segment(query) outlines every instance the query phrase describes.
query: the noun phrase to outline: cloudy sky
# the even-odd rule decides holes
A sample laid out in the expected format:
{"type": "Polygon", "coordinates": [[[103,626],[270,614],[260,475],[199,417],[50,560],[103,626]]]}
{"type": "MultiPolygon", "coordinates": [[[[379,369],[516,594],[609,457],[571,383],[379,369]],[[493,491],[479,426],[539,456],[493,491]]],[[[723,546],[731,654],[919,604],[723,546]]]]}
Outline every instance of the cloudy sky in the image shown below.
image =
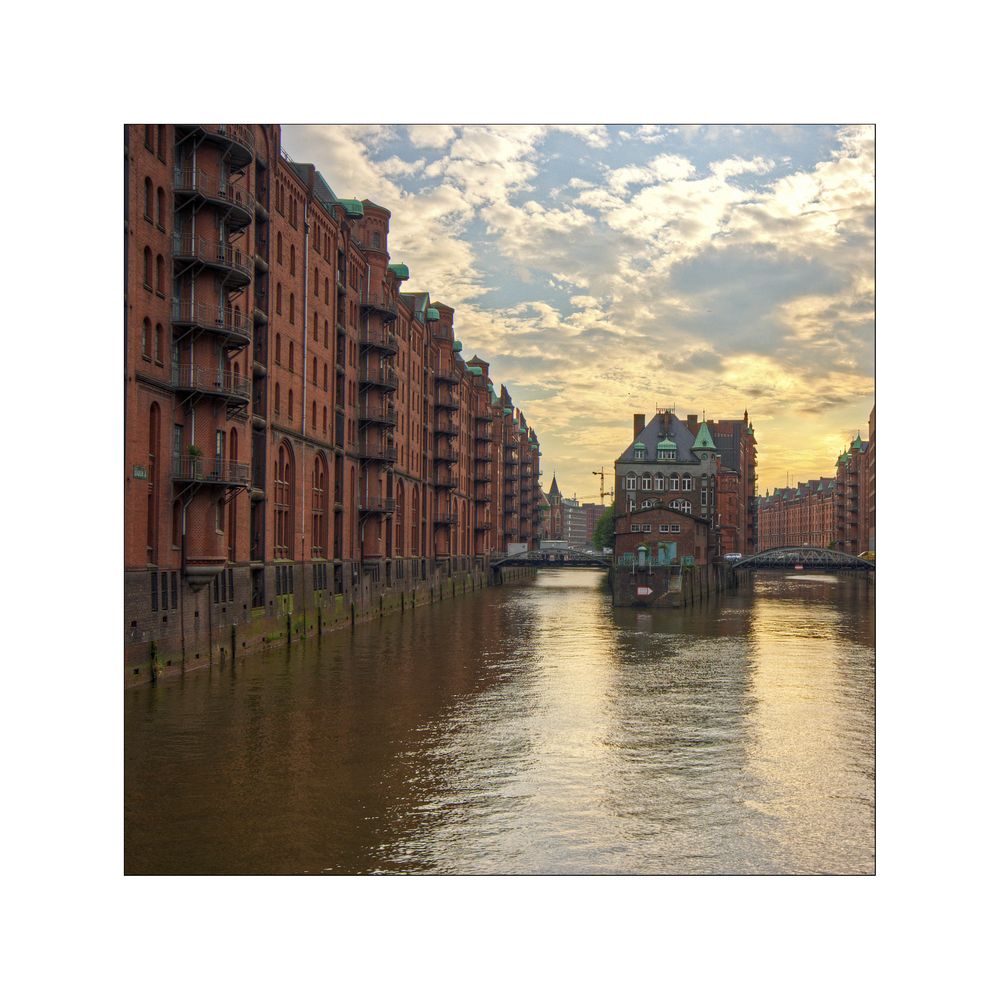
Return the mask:
{"type": "Polygon", "coordinates": [[[607,470],[631,440],[632,414],[666,406],[715,418],[736,418],[748,408],[758,440],[759,490],[831,473],[837,453],[865,424],[874,399],[874,129],[854,126],[434,126],[285,126],[282,142],[292,158],[316,163],[339,197],[368,198],[391,210],[391,259],[410,265],[409,291],[424,291],[456,308],[456,331],[468,359],[476,352],[490,362],[494,383],[504,382],[540,436],[545,489],[554,470],[563,493],[595,500],[599,482],[591,473],[603,464],[607,470]]]}

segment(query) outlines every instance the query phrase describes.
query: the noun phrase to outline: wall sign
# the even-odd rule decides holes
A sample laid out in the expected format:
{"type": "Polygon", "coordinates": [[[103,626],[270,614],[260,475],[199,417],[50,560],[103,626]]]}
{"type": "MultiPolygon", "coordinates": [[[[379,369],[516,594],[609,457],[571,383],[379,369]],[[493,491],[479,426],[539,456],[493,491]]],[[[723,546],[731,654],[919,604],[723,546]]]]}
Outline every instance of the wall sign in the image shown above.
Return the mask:
{"type": "Polygon", "coordinates": [[[650,596],[653,592],[652,588],[645,586],[638,586],[637,589],[637,596],[650,596]]]}
{"type": "Polygon", "coordinates": [[[133,478],[139,480],[143,480],[147,479],[147,469],[143,466],[133,466],[133,478]]]}

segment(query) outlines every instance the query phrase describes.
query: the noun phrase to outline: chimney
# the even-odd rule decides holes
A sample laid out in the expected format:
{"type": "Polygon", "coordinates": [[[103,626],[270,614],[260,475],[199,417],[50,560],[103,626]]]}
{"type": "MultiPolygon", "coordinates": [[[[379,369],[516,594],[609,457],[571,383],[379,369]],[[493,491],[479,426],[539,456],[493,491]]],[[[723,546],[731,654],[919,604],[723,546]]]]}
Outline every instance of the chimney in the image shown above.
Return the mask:
{"type": "Polygon", "coordinates": [[[640,413],[633,414],[633,440],[637,439],[642,431],[646,427],[645,415],[640,413]]]}
{"type": "Polygon", "coordinates": [[[699,422],[697,414],[688,414],[686,418],[686,423],[688,427],[692,432],[696,432],[699,426],[699,422]]]}

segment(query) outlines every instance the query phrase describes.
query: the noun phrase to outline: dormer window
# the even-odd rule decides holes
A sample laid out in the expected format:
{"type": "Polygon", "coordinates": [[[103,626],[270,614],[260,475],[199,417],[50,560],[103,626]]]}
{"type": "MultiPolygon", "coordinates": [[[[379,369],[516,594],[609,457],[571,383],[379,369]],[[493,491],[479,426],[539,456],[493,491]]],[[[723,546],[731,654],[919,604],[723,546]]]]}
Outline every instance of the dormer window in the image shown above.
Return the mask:
{"type": "Polygon", "coordinates": [[[664,439],[657,444],[657,461],[675,461],[677,453],[676,450],[676,444],[672,441],[668,439],[664,439]]]}
{"type": "Polygon", "coordinates": [[[646,446],[641,442],[635,442],[633,446],[633,459],[636,461],[646,461],[646,446]]]}

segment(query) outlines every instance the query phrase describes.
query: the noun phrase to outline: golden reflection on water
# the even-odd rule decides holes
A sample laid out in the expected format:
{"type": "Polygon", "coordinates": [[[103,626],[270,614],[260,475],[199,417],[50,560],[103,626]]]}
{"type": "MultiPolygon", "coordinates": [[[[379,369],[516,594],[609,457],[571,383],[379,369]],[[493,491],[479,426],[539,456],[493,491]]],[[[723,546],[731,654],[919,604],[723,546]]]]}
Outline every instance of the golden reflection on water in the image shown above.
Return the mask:
{"type": "Polygon", "coordinates": [[[613,610],[599,571],[545,570],[528,586],[493,589],[241,662],[235,670],[206,670],[126,696],[126,866],[129,871],[420,872],[860,872],[872,869],[873,721],[873,598],[867,586],[852,580],[761,575],[739,594],[684,611],[613,610]]]}

